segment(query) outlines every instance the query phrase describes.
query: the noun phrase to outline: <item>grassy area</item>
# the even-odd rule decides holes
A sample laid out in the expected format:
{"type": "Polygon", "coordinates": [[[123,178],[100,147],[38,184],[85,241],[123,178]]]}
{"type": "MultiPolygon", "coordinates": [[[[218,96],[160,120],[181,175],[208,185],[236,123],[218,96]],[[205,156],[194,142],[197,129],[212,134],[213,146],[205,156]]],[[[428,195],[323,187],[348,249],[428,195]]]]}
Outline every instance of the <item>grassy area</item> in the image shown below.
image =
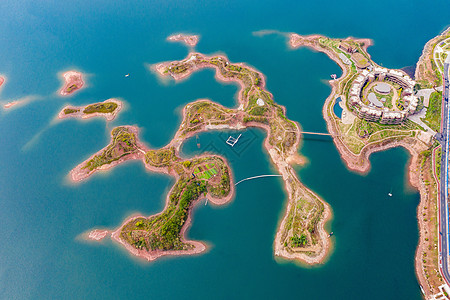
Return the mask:
{"type": "Polygon", "coordinates": [[[112,130],[112,143],[107,146],[101,153],[96,155],[86,163],[84,167],[91,171],[100,167],[106,164],[109,164],[119,159],[124,156],[132,153],[137,150],[136,140],[136,136],[125,127],[117,127],[112,130]]]}
{"type": "Polygon", "coordinates": [[[162,167],[167,166],[177,159],[176,155],[175,154],[175,148],[171,147],[167,149],[153,150],[149,150],[145,155],[145,161],[146,163],[156,167],[162,167]]]}
{"type": "Polygon", "coordinates": [[[78,87],[76,84],[72,84],[72,85],[66,88],[66,93],[70,93],[79,88],[78,87]]]}
{"type": "Polygon", "coordinates": [[[86,107],[83,111],[83,113],[87,114],[98,113],[105,113],[105,114],[114,112],[117,109],[118,105],[114,102],[106,102],[102,103],[98,103],[92,104],[86,107]]]}
{"type": "Polygon", "coordinates": [[[282,236],[281,240],[288,251],[305,251],[301,248],[309,247],[317,244],[320,237],[317,226],[323,215],[324,206],[320,201],[316,201],[310,193],[306,192],[300,197],[299,197],[289,210],[285,225],[282,232],[282,236]]]}
{"type": "Polygon", "coordinates": [[[68,109],[64,109],[64,114],[70,114],[74,113],[79,112],[79,109],[75,109],[67,108],[68,109]]]}
{"type": "Polygon", "coordinates": [[[351,152],[357,155],[361,152],[363,148],[369,144],[373,144],[389,138],[402,138],[411,136],[411,137],[415,136],[415,130],[422,130],[419,126],[411,121],[407,120],[402,124],[396,125],[390,125],[367,121],[362,119],[356,118],[352,125],[345,125],[340,122],[338,127],[342,135],[341,139],[351,152]]]}
{"type": "Polygon", "coordinates": [[[181,241],[180,233],[182,228],[188,217],[188,212],[191,207],[192,202],[199,198],[200,195],[206,192],[206,185],[200,181],[192,180],[186,177],[182,177],[177,182],[171,192],[168,205],[162,213],[152,217],[135,219],[124,226],[121,233],[121,237],[125,239],[130,244],[139,249],[154,250],[186,250],[191,248],[192,246],[181,241]]]}
{"type": "Polygon", "coordinates": [[[442,92],[433,92],[430,96],[429,105],[426,114],[425,118],[422,118],[422,121],[435,131],[438,132],[440,131],[441,119],[441,110],[442,96],[442,92]]]}

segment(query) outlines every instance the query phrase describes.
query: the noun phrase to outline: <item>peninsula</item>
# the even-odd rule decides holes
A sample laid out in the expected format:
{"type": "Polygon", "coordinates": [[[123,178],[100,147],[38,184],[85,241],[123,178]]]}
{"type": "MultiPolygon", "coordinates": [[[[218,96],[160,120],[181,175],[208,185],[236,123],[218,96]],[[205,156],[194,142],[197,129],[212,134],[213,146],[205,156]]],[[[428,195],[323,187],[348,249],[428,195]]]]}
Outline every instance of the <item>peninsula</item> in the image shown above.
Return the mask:
{"type": "Polygon", "coordinates": [[[433,50],[438,45],[449,50],[450,33],[448,29],[441,35],[428,42],[416,68],[415,81],[402,71],[384,68],[373,62],[366,49],[372,44],[372,40],[351,38],[343,39],[334,39],[319,35],[303,36],[293,33],[289,35],[289,47],[294,48],[306,46],[325,54],[339,65],[343,73],[338,79],[334,73],[330,82],[332,90],[323,107],[323,115],[326,121],[328,130],[333,135],[333,140],[348,168],[365,174],[370,168],[369,155],[374,152],[400,146],[406,148],[412,155],[409,168],[409,179],[411,184],[419,190],[421,199],[417,212],[420,234],[415,263],[416,273],[426,297],[441,293],[444,282],[440,273],[440,259],[437,245],[439,237],[438,226],[438,200],[440,164],[436,157],[441,154],[439,142],[433,139],[440,130],[442,92],[436,89],[442,82],[443,63],[446,52],[441,49],[437,55],[433,50]],[[338,116],[335,112],[336,105],[343,111],[338,116]]]}
{"type": "Polygon", "coordinates": [[[288,198],[285,215],[280,223],[274,245],[275,255],[303,261],[309,264],[320,263],[326,256],[330,243],[324,225],[331,216],[331,212],[327,204],[300,182],[295,171],[289,163],[301,160],[297,152],[300,141],[300,125],[286,118],[285,108],[275,103],[272,94],[266,90],[264,78],[260,72],[243,64],[230,63],[225,56],[208,56],[198,53],[190,53],[185,60],[157,64],[152,67],[162,76],[170,76],[177,80],[183,79],[201,68],[215,68],[218,80],[238,82],[241,87],[238,98],[238,108],[230,109],[206,99],[198,100],[185,106],[183,110],[183,121],[171,142],[161,150],[149,150],[137,141],[137,129],[133,127],[118,127],[113,130],[111,143],[71,171],[72,179],[78,181],[86,178],[98,170],[106,169],[129,159],[142,159],[148,169],[173,175],[177,180],[167,199],[165,211],[157,215],[147,218],[140,216],[131,217],[111,235],[132,253],[152,260],[162,255],[199,253],[206,247],[200,242],[187,242],[183,237],[190,219],[189,210],[196,200],[203,194],[215,204],[223,204],[231,199],[233,192],[231,172],[225,160],[218,156],[202,156],[187,160],[179,158],[179,149],[183,142],[194,135],[207,130],[230,129],[243,129],[249,127],[260,127],[268,133],[264,146],[284,180],[288,198]],[[175,225],[168,216],[169,212],[177,215],[175,225]]]}
{"type": "Polygon", "coordinates": [[[112,129],[110,144],[71,171],[71,178],[75,181],[80,181],[99,170],[106,170],[122,162],[133,159],[141,159],[149,171],[168,174],[175,177],[176,182],[167,196],[165,208],[161,213],[149,217],[139,216],[133,216],[126,220],[118,229],[113,232],[97,229],[90,232],[88,238],[94,240],[100,240],[110,234],[113,239],[121,244],[133,254],[151,261],[161,256],[168,255],[178,255],[199,253],[205,250],[206,246],[200,242],[186,240],[185,233],[191,221],[190,211],[195,204],[203,196],[215,204],[221,205],[230,201],[234,192],[232,181],[231,171],[224,158],[214,155],[204,155],[189,159],[183,159],[179,157],[179,150],[173,142],[161,149],[155,150],[146,148],[138,139],[138,128],[131,126],[123,126],[112,129]]]}
{"type": "Polygon", "coordinates": [[[98,116],[104,117],[108,121],[112,121],[117,115],[121,110],[123,105],[121,101],[112,98],[102,102],[91,104],[85,106],[79,107],[72,106],[70,105],[66,106],[59,112],[58,117],[60,119],[69,118],[69,117],[86,119],[98,116]]]}
{"type": "Polygon", "coordinates": [[[183,34],[179,33],[181,34],[175,34],[168,37],[167,40],[173,42],[180,42],[185,44],[186,46],[191,47],[195,47],[197,44],[199,40],[199,35],[189,35],[183,34]]]}
{"type": "Polygon", "coordinates": [[[69,95],[80,89],[84,86],[83,76],[82,73],[75,71],[70,71],[66,72],[62,75],[64,79],[64,84],[60,91],[60,95],[65,96],[69,95]]]}
{"type": "Polygon", "coordinates": [[[331,212],[327,204],[300,182],[295,171],[289,163],[296,160],[301,135],[299,124],[287,119],[284,107],[275,103],[272,94],[265,89],[265,81],[263,75],[254,69],[241,63],[233,64],[224,56],[205,56],[199,53],[191,53],[182,61],[160,63],[155,65],[154,69],[162,76],[170,75],[176,80],[180,80],[190,75],[195,71],[204,68],[214,68],[218,79],[224,81],[235,81],[241,86],[238,96],[239,106],[235,109],[227,109],[213,102],[198,101],[186,106],[190,119],[189,123],[181,125],[182,132],[174,137],[179,145],[187,135],[204,130],[229,128],[238,129],[249,127],[258,127],[263,129],[268,133],[263,145],[283,178],[288,196],[288,202],[285,214],[281,221],[275,238],[274,249],[275,255],[290,259],[296,259],[309,264],[322,262],[328,253],[329,243],[328,235],[324,229],[324,225],[331,216],[331,212]]]}

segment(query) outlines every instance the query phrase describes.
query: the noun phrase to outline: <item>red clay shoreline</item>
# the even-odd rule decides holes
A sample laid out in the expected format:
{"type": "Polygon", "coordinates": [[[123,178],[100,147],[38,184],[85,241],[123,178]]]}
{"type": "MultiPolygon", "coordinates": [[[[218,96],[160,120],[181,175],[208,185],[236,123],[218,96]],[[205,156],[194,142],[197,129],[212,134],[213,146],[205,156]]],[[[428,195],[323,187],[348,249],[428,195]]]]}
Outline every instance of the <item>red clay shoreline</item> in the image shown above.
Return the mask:
{"type": "Polygon", "coordinates": [[[195,47],[197,44],[200,38],[200,36],[198,35],[191,35],[187,34],[179,33],[178,34],[174,34],[169,36],[166,40],[172,42],[180,42],[184,44],[189,47],[195,47]]]}
{"type": "Polygon", "coordinates": [[[67,96],[72,94],[76,91],[81,89],[84,86],[83,75],[81,72],[77,72],[77,71],[72,70],[64,73],[62,75],[64,79],[64,83],[62,89],[61,87],[60,92],[59,92],[61,96],[67,96]],[[76,86],[69,91],[68,90],[71,86],[76,86]]]}

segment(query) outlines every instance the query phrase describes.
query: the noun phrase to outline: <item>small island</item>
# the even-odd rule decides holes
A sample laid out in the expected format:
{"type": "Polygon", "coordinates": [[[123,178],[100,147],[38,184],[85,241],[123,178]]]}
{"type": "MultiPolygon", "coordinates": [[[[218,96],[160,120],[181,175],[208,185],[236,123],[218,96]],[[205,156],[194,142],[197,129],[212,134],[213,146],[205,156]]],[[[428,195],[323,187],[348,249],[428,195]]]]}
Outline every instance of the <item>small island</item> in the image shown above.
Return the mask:
{"type": "Polygon", "coordinates": [[[60,91],[60,95],[65,96],[67,96],[82,88],[84,86],[83,75],[82,73],[75,71],[70,71],[66,72],[62,75],[64,79],[64,84],[60,91]]]}
{"type": "MultiPolygon", "coordinates": [[[[9,102],[3,105],[4,110],[5,109],[8,109],[18,104],[20,104],[20,101],[12,101],[10,102],[9,102]]],[[[5,78],[1,76],[0,77],[0,90],[1,92],[1,88],[5,81],[5,78]]]]}
{"type": "Polygon", "coordinates": [[[105,238],[109,233],[109,231],[107,230],[101,230],[97,229],[88,233],[88,234],[87,238],[91,240],[99,241],[105,238]]]}
{"type": "Polygon", "coordinates": [[[447,52],[450,48],[450,28],[427,43],[416,67],[414,80],[401,70],[383,68],[370,59],[367,48],[372,44],[372,40],[351,38],[343,39],[334,39],[319,35],[303,36],[293,33],[289,35],[288,47],[297,48],[305,46],[324,53],[341,67],[343,73],[338,79],[335,73],[331,75],[332,92],[325,101],[323,115],[326,121],[328,130],[333,135],[333,140],[348,168],[366,174],[370,168],[369,157],[371,153],[401,146],[408,150],[412,157],[409,167],[409,179],[411,184],[419,190],[421,199],[417,212],[420,236],[415,261],[416,273],[424,293],[427,297],[441,292],[439,288],[444,282],[439,271],[440,261],[437,245],[438,233],[438,199],[440,168],[440,143],[434,139],[441,126],[442,76],[447,52]]]}
{"type": "Polygon", "coordinates": [[[25,105],[30,102],[36,100],[40,98],[39,96],[29,95],[31,96],[27,96],[8,102],[2,106],[6,110],[14,107],[14,108],[25,105]]]}
{"type": "Polygon", "coordinates": [[[13,102],[9,102],[3,105],[4,110],[5,109],[9,109],[16,105],[20,104],[22,102],[18,101],[11,101],[13,102]]]}
{"type": "Polygon", "coordinates": [[[68,105],[63,108],[58,115],[59,119],[69,118],[69,117],[86,119],[99,116],[103,117],[108,121],[112,121],[117,115],[121,110],[123,105],[121,101],[112,98],[102,102],[86,105],[87,106],[77,107],[68,105]]]}
{"type": "Polygon", "coordinates": [[[191,47],[195,47],[197,44],[199,40],[199,35],[193,35],[179,34],[175,34],[168,37],[167,40],[173,42],[180,42],[185,44],[186,46],[191,47]]]}

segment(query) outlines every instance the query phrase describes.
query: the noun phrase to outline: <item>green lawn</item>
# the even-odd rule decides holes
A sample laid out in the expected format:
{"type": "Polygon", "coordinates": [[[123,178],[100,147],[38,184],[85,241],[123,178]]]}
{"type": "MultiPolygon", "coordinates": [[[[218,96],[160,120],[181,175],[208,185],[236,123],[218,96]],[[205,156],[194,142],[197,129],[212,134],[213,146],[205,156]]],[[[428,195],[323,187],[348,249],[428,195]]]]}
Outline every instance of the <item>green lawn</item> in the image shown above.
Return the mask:
{"type": "Polygon", "coordinates": [[[118,106],[116,103],[112,102],[108,102],[104,103],[98,103],[90,105],[85,108],[83,112],[86,114],[97,113],[111,113],[115,111],[118,106]]]}
{"type": "Polygon", "coordinates": [[[430,96],[429,106],[428,107],[425,118],[422,119],[422,121],[435,131],[438,132],[440,131],[441,117],[441,108],[442,96],[442,92],[433,92],[430,96]]]}

